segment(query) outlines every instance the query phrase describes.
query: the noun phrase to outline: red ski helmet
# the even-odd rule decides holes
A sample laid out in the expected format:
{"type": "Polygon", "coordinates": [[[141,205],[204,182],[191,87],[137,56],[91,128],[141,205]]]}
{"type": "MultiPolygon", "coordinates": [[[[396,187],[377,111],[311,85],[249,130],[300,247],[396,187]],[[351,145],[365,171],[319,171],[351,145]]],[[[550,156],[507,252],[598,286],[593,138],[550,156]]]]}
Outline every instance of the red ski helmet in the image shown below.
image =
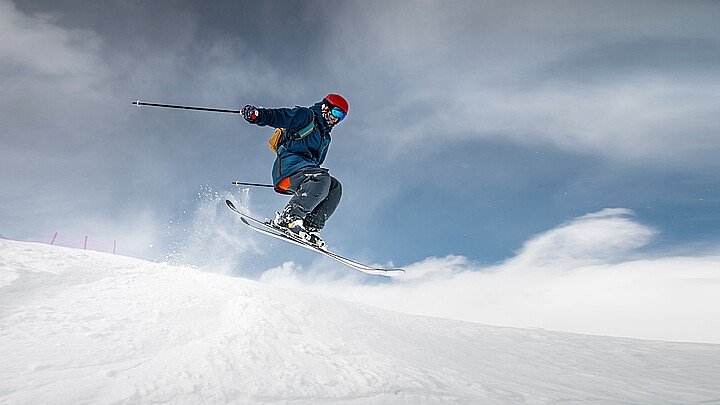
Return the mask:
{"type": "Polygon", "coordinates": [[[338,94],[328,94],[324,99],[324,101],[326,101],[334,106],[338,107],[343,110],[347,115],[348,111],[348,107],[349,109],[348,103],[345,98],[338,94]]]}

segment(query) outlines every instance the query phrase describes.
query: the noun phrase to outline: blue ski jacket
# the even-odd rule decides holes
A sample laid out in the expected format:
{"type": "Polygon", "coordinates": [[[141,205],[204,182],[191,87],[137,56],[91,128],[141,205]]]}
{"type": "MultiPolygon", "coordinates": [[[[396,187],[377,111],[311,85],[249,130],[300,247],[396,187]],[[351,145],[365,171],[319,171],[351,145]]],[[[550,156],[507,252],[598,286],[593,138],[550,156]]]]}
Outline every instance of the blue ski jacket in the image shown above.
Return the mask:
{"type": "Polygon", "coordinates": [[[253,123],[260,126],[270,126],[276,128],[286,128],[285,142],[273,165],[272,179],[275,187],[280,181],[292,175],[302,168],[310,166],[319,167],[324,162],[331,139],[330,133],[332,128],[326,124],[322,118],[321,111],[322,102],[319,102],[310,107],[280,108],[275,109],[263,108],[258,108],[258,117],[253,123]],[[307,135],[300,139],[293,139],[292,135],[307,127],[313,119],[315,124],[314,129],[307,135]]]}

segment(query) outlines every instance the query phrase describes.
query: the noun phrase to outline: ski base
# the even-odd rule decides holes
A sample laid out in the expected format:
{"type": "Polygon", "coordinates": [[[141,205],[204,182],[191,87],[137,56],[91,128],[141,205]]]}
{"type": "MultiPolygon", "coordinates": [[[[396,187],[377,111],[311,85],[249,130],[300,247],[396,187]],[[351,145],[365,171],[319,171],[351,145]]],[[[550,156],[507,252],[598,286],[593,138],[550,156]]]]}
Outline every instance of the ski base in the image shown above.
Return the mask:
{"type": "Polygon", "coordinates": [[[368,274],[388,276],[390,277],[404,274],[406,270],[399,268],[388,269],[371,266],[361,263],[345,257],[326,249],[321,249],[307,243],[301,239],[285,233],[273,227],[238,210],[230,200],[226,200],[226,203],[230,209],[239,214],[243,223],[255,231],[296,245],[324,255],[357,270],[368,274]]]}

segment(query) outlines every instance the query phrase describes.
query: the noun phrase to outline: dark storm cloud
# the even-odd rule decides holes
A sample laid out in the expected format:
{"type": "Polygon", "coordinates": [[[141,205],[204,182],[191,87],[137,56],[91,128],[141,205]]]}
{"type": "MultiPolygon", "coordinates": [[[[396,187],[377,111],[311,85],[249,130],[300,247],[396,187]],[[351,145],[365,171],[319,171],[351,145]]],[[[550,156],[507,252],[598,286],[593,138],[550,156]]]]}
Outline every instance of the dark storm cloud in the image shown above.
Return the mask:
{"type": "MultiPolygon", "coordinates": [[[[337,27],[341,43],[361,35],[352,29],[363,25],[363,44],[345,49],[346,58],[359,62],[349,67],[366,94],[383,94],[382,100],[372,99],[375,117],[362,125],[372,133],[396,133],[392,150],[402,149],[408,141],[431,141],[438,132],[457,141],[490,138],[525,144],[553,144],[569,152],[599,154],[611,159],[654,161],[658,159],[688,160],[705,150],[719,151],[717,142],[708,143],[708,129],[718,126],[712,116],[718,110],[716,92],[707,86],[718,79],[714,66],[720,39],[712,20],[717,8],[706,2],[675,3],[671,2],[612,2],[594,3],[546,2],[529,5],[524,2],[479,2],[450,6],[428,1],[421,7],[395,2],[385,7],[386,13],[364,20],[360,7],[347,12],[362,20],[356,25],[337,27]]],[[[699,160],[710,162],[707,155],[699,160]]]]}

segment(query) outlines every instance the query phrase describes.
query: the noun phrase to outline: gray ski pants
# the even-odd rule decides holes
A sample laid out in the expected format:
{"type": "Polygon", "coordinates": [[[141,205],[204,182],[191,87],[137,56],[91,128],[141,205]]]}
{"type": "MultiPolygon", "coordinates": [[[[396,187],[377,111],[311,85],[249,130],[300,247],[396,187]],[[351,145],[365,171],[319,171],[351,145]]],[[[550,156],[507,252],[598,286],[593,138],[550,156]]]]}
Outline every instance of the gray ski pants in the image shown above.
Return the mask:
{"type": "Polygon", "coordinates": [[[316,167],[306,167],[290,176],[290,186],[288,190],[294,193],[285,209],[286,213],[303,219],[306,228],[319,230],[324,228],[326,220],[333,214],[340,201],[342,193],[342,187],[339,181],[330,175],[327,169],[316,167]]]}

